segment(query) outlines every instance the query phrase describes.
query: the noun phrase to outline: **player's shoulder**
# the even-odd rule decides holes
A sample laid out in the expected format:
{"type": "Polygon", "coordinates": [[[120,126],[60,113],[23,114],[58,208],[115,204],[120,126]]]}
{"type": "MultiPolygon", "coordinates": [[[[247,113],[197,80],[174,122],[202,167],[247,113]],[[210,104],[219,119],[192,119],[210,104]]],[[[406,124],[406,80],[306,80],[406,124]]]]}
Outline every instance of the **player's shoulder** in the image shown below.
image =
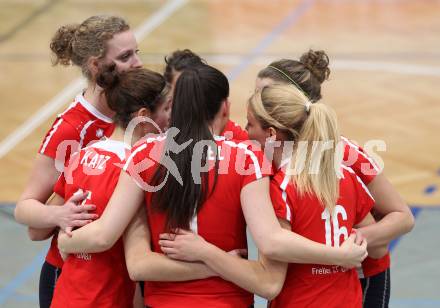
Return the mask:
{"type": "Polygon", "coordinates": [[[371,197],[369,190],[365,184],[362,180],[351,167],[343,165],[341,165],[342,171],[342,176],[340,184],[341,186],[341,191],[343,190],[347,190],[349,186],[353,188],[355,190],[361,190],[366,193],[371,197]]]}
{"type": "Polygon", "coordinates": [[[111,125],[113,123],[112,119],[103,114],[98,110],[89,102],[85,98],[81,92],[75,98],[69,106],[63,113],[59,114],[59,117],[63,118],[67,122],[74,126],[76,129],[81,130],[85,125],[90,125],[94,122],[98,122],[111,125]]]}
{"type": "Polygon", "coordinates": [[[128,157],[131,149],[128,145],[123,142],[110,139],[103,139],[105,140],[100,140],[92,143],[80,151],[85,152],[91,150],[93,150],[99,153],[105,154],[118,159],[121,161],[125,161],[128,157]]]}
{"type": "Polygon", "coordinates": [[[237,140],[242,141],[249,139],[248,132],[242,128],[239,124],[236,123],[231,120],[228,120],[222,134],[223,135],[228,139],[233,139],[237,140]]]}
{"type": "Polygon", "coordinates": [[[165,143],[167,139],[167,133],[163,133],[161,134],[150,134],[140,139],[132,146],[129,161],[134,159],[135,161],[140,160],[151,155],[156,156],[154,157],[158,159],[161,157],[163,149],[165,148],[165,143]]]}
{"type": "Polygon", "coordinates": [[[214,136],[214,139],[217,144],[226,147],[232,148],[242,152],[247,152],[251,151],[255,153],[260,152],[262,151],[261,146],[254,142],[246,139],[246,140],[237,139],[231,138],[233,139],[229,139],[224,136],[214,136]]]}

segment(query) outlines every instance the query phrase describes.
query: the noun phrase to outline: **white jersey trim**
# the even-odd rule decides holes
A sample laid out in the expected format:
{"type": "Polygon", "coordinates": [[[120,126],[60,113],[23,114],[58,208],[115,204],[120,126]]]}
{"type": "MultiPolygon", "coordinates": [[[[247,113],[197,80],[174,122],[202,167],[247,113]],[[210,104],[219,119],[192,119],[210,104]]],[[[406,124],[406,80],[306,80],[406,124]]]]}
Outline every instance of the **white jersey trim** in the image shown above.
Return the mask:
{"type": "Polygon", "coordinates": [[[287,194],[286,190],[289,182],[290,181],[289,176],[285,175],[284,176],[283,182],[280,185],[280,187],[282,191],[282,198],[285,204],[286,208],[286,220],[291,221],[292,216],[290,207],[287,201],[287,194]]]}
{"type": "Polygon", "coordinates": [[[93,115],[97,118],[105,122],[109,123],[113,123],[113,120],[109,117],[103,114],[98,110],[91,104],[85,99],[82,93],[81,93],[76,96],[75,101],[79,102],[79,103],[93,115]]]}
{"type": "Polygon", "coordinates": [[[244,153],[250,156],[254,165],[256,178],[259,179],[263,178],[262,177],[261,167],[260,167],[257,156],[252,151],[248,149],[248,145],[241,143],[237,143],[230,141],[224,141],[224,143],[232,147],[239,148],[245,151],[244,152],[244,153]]]}
{"type": "Polygon", "coordinates": [[[131,154],[128,158],[124,166],[123,170],[126,171],[127,171],[128,168],[130,163],[135,155],[146,148],[148,144],[157,141],[162,141],[166,139],[166,136],[164,136],[160,135],[162,136],[152,137],[148,137],[145,142],[141,145],[134,151],[131,154]]]}
{"type": "Polygon", "coordinates": [[[84,148],[83,147],[83,143],[84,143],[85,136],[89,127],[96,121],[94,120],[90,120],[92,121],[88,121],[83,127],[80,133],[79,148],[80,149],[84,148]]]}
{"type": "Polygon", "coordinates": [[[360,177],[356,175],[355,171],[351,168],[344,165],[342,165],[342,168],[346,170],[352,174],[354,174],[357,180],[361,185],[365,191],[370,197],[373,201],[375,201],[364,182],[362,181],[360,177]]]}
{"type": "Polygon", "coordinates": [[[121,161],[123,161],[127,158],[126,151],[131,149],[128,145],[121,141],[112,140],[110,139],[105,139],[107,140],[100,141],[93,144],[89,147],[88,147],[84,149],[91,148],[95,148],[100,149],[111,152],[117,155],[121,161]]]}
{"type": "Polygon", "coordinates": [[[371,157],[370,157],[365,153],[359,150],[359,146],[358,146],[350,141],[349,139],[343,136],[341,136],[341,139],[349,145],[349,147],[355,149],[357,153],[361,155],[366,159],[369,161],[369,162],[377,172],[379,172],[379,168],[371,157]]]}
{"type": "Polygon", "coordinates": [[[40,154],[44,154],[46,148],[54,134],[63,121],[62,117],[61,119],[60,117],[54,124],[49,134],[46,138],[41,149],[40,154]]]}

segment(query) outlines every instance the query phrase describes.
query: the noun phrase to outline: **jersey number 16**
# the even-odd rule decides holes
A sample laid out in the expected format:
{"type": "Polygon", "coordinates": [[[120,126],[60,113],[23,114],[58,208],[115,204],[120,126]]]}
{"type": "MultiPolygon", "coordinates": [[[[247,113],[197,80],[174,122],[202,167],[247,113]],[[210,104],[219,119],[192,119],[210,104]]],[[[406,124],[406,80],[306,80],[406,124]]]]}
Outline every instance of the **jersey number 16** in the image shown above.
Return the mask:
{"type": "Polygon", "coordinates": [[[339,227],[338,215],[340,215],[343,221],[347,221],[347,214],[343,206],[337,204],[332,215],[330,213],[327,208],[323,211],[321,217],[325,222],[325,238],[327,246],[332,246],[331,231],[331,222],[333,225],[333,247],[340,247],[340,236],[342,235],[344,236],[344,240],[348,238],[348,231],[346,227],[339,227]]]}

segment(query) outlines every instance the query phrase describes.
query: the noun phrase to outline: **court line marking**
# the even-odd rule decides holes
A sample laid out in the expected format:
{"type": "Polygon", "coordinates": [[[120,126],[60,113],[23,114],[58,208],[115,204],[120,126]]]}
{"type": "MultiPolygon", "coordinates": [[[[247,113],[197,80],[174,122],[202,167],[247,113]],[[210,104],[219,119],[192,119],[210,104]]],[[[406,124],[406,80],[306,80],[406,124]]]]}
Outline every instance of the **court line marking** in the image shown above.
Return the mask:
{"type": "MultiPolygon", "coordinates": [[[[413,206],[412,208],[411,206],[411,211],[414,217],[414,223],[421,212],[422,210],[426,210],[426,208],[413,206]]],[[[402,236],[392,241],[389,246],[389,251],[391,252],[399,243],[402,238],[402,236]]],[[[428,189],[428,188],[433,186],[434,185],[429,185],[424,189],[423,193],[426,197],[427,196],[434,194],[436,191],[437,190],[428,189]]]]}
{"type": "Polygon", "coordinates": [[[229,72],[228,76],[230,80],[236,79],[240,73],[252,63],[268,46],[272,44],[276,37],[286,30],[288,28],[294,25],[299,19],[302,15],[306,13],[309,8],[314,4],[315,0],[304,0],[282,20],[256,47],[251,50],[251,52],[241,57],[239,64],[229,72]]]}
{"type": "Polygon", "coordinates": [[[38,8],[33,11],[27,16],[17,24],[3,34],[0,34],[0,43],[4,43],[6,41],[10,39],[18,32],[29,25],[32,21],[52,8],[59,0],[50,0],[38,8]]]}
{"type": "Polygon", "coordinates": [[[0,290],[0,305],[7,301],[10,296],[14,294],[16,289],[17,289],[22,285],[36,272],[43,262],[45,258],[47,252],[48,246],[47,246],[38,253],[26,267],[22,270],[10,281],[0,290]]]}
{"type": "MultiPolygon", "coordinates": [[[[68,103],[72,98],[86,86],[86,82],[84,78],[77,78],[69,84],[60,92],[35,113],[27,120],[23,123],[14,131],[5,138],[0,144],[0,159],[6,155],[11,150],[25,138],[36,128],[38,127],[64,105],[68,103]]],[[[151,15],[134,31],[135,35],[139,42],[143,40],[148,35],[170,17],[173,13],[186,4],[188,0],[174,0],[168,2],[152,15],[151,15]]]]}
{"type": "MultiPolygon", "coordinates": [[[[361,60],[347,60],[335,57],[330,62],[330,68],[338,70],[363,71],[382,72],[394,73],[408,75],[429,76],[436,77],[440,77],[440,66],[416,64],[411,64],[396,62],[381,61],[361,60]]],[[[237,65],[242,60],[243,55],[239,54],[200,54],[209,64],[237,65]]],[[[265,66],[271,62],[280,59],[291,59],[300,58],[289,54],[275,54],[271,55],[255,55],[253,63],[258,65],[265,66]]],[[[146,64],[159,64],[163,63],[163,56],[157,55],[144,55],[142,58],[146,64]]]]}
{"type": "MultiPolygon", "coordinates": [[[[389,246],[389,252],[393,252],[399,243],[400,243],[401,239],[406,235],[404,235],[397,238],[392,241],[391,242],[389,246]]],[[[410,207],[411,211],[414,217],[414,219],[415,221],[423,209],[420,207],[410,207]]]]}

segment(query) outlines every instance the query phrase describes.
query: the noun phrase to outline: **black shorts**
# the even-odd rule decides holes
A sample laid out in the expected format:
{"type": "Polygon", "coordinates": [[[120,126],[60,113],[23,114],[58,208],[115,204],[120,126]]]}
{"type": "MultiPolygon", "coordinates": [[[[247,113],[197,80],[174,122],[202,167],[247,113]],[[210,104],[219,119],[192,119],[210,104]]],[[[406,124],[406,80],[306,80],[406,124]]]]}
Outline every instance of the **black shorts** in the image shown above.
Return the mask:
{"type": "Polygon", "coordinates": [[[390,296],[390,267],[387,270],[376,275],[366,278],[359,279],[361,283],[363,294],[363,308],[388,308],[389,304],[390,296]]]}
{"type": "Polygon", "coordinates": [[[51,303],[56,283],[61,273],[61,269],[54,266],[45,261],[41,269],[39,284],[39,300],[40,308],[50,308],[51,303]]]}

